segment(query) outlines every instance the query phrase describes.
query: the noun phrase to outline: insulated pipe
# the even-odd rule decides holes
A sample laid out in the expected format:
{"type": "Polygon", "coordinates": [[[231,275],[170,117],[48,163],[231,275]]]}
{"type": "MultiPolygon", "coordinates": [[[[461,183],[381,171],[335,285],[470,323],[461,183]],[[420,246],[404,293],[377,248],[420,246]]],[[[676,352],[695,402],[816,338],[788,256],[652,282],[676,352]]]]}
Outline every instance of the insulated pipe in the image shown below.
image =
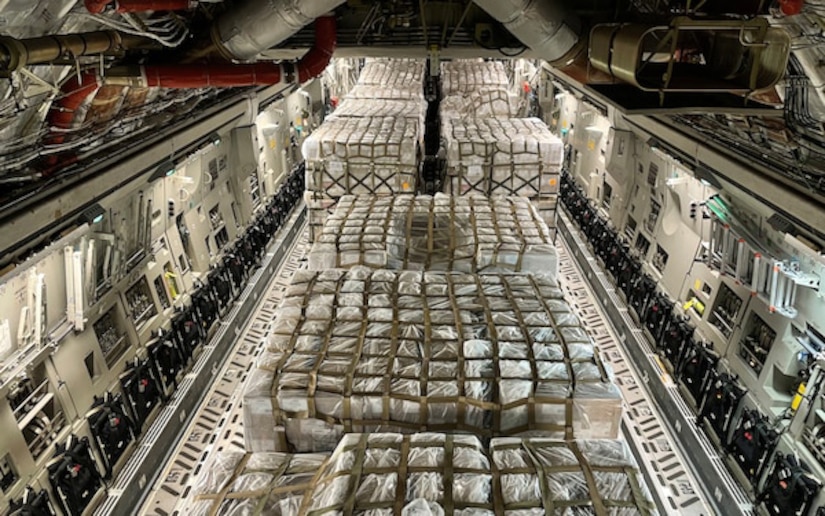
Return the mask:
{"type": "Polygon", "coordinates": [[[308,24],[342,4],[347,0],[246,0],[223,15],[212,28],[212,42],[223,57],[229,60],[251,60],[263,51],[273,47],[286,40],[308,24]]]}
{"type": "Polygon", "coordinates": [[[302,83],[321,74],[328,65],[337,45],[336,21],[333,16],[318,18],[315,22],[315,45],[303,58],[293,65],[288,63],[280,64],[265,62],[242,64],[221,63],[217,64],[161,65],[148,65],[140,67],[139,73],[118,77],[118,70],[113,70],[105,79],[105,83],[146,87],[181,88],[230,87],[274,85],[281,82],[302,83]]]}
{"type": "MultiPolygon", "coordinates": [[[[93,96],[97,92],[101,85],[95,70],[87,70],[81,73],[80,78],[74,73],[61,87],[61,96],[54,101],[47,115],[46,121],[50,127],[65,131],[73,128],[80,113],[85,112],[84,108],[91,104],[93,96]]],[[[47,140],[47,144],[58,144],[64,142],[64,136],[58,132],[51,134],[47,140]]]]}
{"type": "Polygon", "coordinates": [[[100,54],[140,46],[148,42],[145,38],[120,33],[116,31],[98,31],[85,33],[47,36],[20,40],[7,37],[0,37],[0,69],[10,72],[19,70],[27,65],[47,63],[63,57],[75,57],[85,55],[100,54]]]}
{"type": "Polygon", "coordinates": [[[575,59],[582,50],[584,45],[579,39],[580,27],[578,20],[573,16],[565,12],[561,0],[473,0],[477,5],[502,24],[524,44],[534,51],[537,56],[552,64],[564,65],[575,59]]]}
{"type": "MultiPolygon", "coordinates": [[[[337,45],[336,22],[335,17],[320,17],[315,22],[316,44],[301,60],[294,64],[255,63],[251,64],[166,65],[141,67],[138,76],[117,76],[115,69],[102,80],[106,86],[127,86],[176,88],[180,89],[214,87],[231,87],[271,85],[283,82],[304,82],[321,74],[328,65],[337,45]]],[[[79,80],[75,74],[61,88],[62,95],[54,101],[47,117],[47,124],[53,129],[44,142],[49,145],[59,145],[65,141],[64,132],[83,122],[86,110],[102,85],[94,70],[86,70],[79,80]]],[[[53,169],[58,163],[58,155],[51,155],[47,163],[53,169]]]]}
{"type": "Polygon", "coordinates": [[[171,11],[186,10],[196,6],[197,2],[193,0],[121,0],[117,1],[113,0],[85,0],[85,6],[88,11],[93,14],[98,14],[103,12],[108,5],[114,2],[116,6],[115,11],[121,13],[132,13],[152,11],[171,11]]]}

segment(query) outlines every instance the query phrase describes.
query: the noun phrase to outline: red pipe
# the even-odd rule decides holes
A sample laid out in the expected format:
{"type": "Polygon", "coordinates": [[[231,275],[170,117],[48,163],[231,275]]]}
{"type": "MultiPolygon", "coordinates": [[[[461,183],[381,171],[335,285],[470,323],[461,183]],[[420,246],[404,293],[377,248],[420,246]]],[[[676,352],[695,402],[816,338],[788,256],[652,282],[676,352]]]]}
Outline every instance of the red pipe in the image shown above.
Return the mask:
{"type": "MultiPolygon", "coordinates": [[[[75,73],[61,86],[61,96],[54,101],[47,115],[46,120],[49,127],[61,130],[67,130],[73,128],[79,110],[98,90],[100,86],[96,72],[92,70],[87,70],[81,73],[80,80],[75,73]]],[[[50,133],[46,140],[46,144],[59,144],[65,140],[65,135],[58,131],[50,133]]]]}
{"type": "Polygon", "coordinates": [[[143,71],[147,87],[186,88],[255,86],[268,85],[279,83],[283,77],[281,65],[270,63],[254,63],[252,64],[227,64],[189,65],[175,66],[177,65],[144,66],[143,71]]]}
{"type": "Polygon", "coordinates": [[[147,87],[182,88],[262,86],[275,84],[284,81],[303,83],[321,74],[328,65],[337,45],[336,21],[334,17],[322,17],[315,20],[315,44],[295,66],[295,73],[287,72],[291,66],[271,63],[184,65],[149,65],[142,68],[147,87]]]}
{"type": "Polygon", "coordinates": [[[337,47],[337,29],[335,17],[329,16],[317,18],[314,23],[315,41],[314,45],[310,50],[296,65],[298,72],[298,79],[299,83],[303,83],[322,74],[328,65],[337,47]]]}
{"type": "Polygon", "coordinates": [[[116,11],[120,13],[131,13],[153,11],[169,11],[186,10],[192,7],[193,3],[191,0],[121,0],[117,1],[113,0],[85,0],[85,6],[90,13],[97,14],[102,13],[108,5],[115,1],[116,7],[116,11]]]}

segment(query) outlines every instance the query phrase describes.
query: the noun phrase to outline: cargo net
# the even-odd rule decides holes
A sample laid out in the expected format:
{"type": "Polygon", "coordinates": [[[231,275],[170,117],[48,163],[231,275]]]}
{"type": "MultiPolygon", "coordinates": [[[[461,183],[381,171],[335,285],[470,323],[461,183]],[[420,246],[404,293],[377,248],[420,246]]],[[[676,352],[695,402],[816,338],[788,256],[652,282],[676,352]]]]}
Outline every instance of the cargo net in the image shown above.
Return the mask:
{"type": "Polygon", "coordinates": [[[417,129],[419,145],[423,147],[424,130],[426,119],[427,103],[423,101],[376,99],[366,102],[362,99],[345,99],[326,120],[332,117],[355,118],[372,118],[385,117],[402,118],[417,124],[417,129]]]}
{"type": "Polygon", "coordinates": [[[424,85],[425,65],[424,60],[412,59],[395,59],[374,58],[367,59],[358,80],[358,84],[392,88],[407,88],[416,87],[423,89],[424,85]]]}
{"type": "Polygon", "coordinates": [[[481,118],[461,120],[447,120],[443,121],[442,136],[446,140],[447,156],[447,175],[444,188],[451,195],[481,194],[486,195],[516,195],[532,198],[551,196],[558,193],[559,173],[563,158],[563,142],[551,133],[544,122],[536,118],[517,119],[481,118]]]}
{"type": "Polygon", "coordinates": [[[419,132],[417,123],[403,118],[386,117],[366,118],[341,118],[335,117],[326,121],[304,141],[302,149],[306,164],[306,190],[319,192],[336,200],[345,194],[365,194],[382,195],[415,192],[417,173],[419,132]]]}
{"type": "Polygon", "coordinates": [[[298,272],[280,307],[268,339],[268,355],[262,359],[245,392],[244,410],[265,412],[245,414],[245,420],[269,427],[285,425],[287,442],[297,451],[330,450],[344,431],[461,431],[487,437],[537,431],[559,437],[616,438],[621,416],[621,396],[585,330],[563,299],[558,285],[551,278],[518,274],[483,275],[379,271],[357,268],[346,271],[298,272]],[[272,407],[264,407],[262,398],[269,398],[272,407]]]}
{"type": "Polygon", "coordinates": [[[374,268],[471,272],[499,272],[504,271],[541,273],[556,277],[557,257],[551,233],[535,207],[526,199],[519,197],[456,197],[437,194],[433,196],[415,196],[407,195],[388,197],[362,196],[345,196],[340,199],[333,214],[327,219],[321,234],[309,253],[309,269],[347,268],[362,265],[374,268]]]}
{"type": "Polygon", "coordinates": [[[441,62],[441,81],[442,95],[446,97],[452,95],[463,94],[488,89],[509,89],[510,81],[502,61],[462,60],[441,62]]]}
{"type": "Polygon", "coordinates": [[[451,95],[442,99],[440,106],[441,119],[450,119],[479,118],[486,117],[511,118],[517,114],[517,99],[505,89],[496,88],[451,95]]]}
{"type": "Polygon", "coordinates": [[[488,453],[476,437],[430,433],[408,435],[380,433],[346,435],[321,470],[311,492],[304,497],[300,513],[309,516],[333,514],[480,516],[575,515],[618,516],[653,516],[658,514],[635,461],[624,442],[611,440],[586,440],[562,442],[538,438],[509,438],[493,439],[488,453]]]}
{"type": "Polygon", "coordinates": [[[311,488],[311,480],[328,457],[324,454],[307,454],[220,452],[201,471],[194,486],[191,501],[182,513],[191,516],[205,516],[237,514],[263,514],[275,516],[293,516],[298,514],[303,497],[311,488]]]}
{"type": "Polygon", "coordinates": [[[386,87],[374,85],[370,85],[356,84],[344,97],[348,99],[371,100],[376,99],[403,100],[421,102],[425,101],[423,88],[418,84],[401,85],[393,87],[386,87]]]}

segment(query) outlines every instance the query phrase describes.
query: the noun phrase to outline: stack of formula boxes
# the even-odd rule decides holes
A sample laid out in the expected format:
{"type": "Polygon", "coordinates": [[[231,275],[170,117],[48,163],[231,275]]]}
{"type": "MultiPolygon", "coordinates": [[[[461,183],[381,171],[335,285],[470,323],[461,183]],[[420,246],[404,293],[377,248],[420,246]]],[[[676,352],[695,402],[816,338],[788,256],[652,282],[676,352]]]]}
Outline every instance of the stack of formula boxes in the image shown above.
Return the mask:
{"type": "Polygon", "coordinates": [[[537,118],[517,118],[517,107],[503,63],[499,61],[458,60],[442,63],[441,135],[445,146],[447,167],[444,191],[452,195],[480,194],[485,196],[516,195],[529,198],[538,209],[550,229],[555,231],[555,215],[563,154],[563,142],[552,134],[544,122],[537,118]]]}
{"type": "Polygon", "coordinates": [[[327,217],[341,197],[348,194],[390,195],[402,193],[415,193],[416,189],[427,104],[424,98],[424,61],[417,60],[368,59],[356,85],[344,98],[336,111],[303,143],[303,152],[306,162],[306,201],[309,213],[310,240],[315,241],[327,217]]]}

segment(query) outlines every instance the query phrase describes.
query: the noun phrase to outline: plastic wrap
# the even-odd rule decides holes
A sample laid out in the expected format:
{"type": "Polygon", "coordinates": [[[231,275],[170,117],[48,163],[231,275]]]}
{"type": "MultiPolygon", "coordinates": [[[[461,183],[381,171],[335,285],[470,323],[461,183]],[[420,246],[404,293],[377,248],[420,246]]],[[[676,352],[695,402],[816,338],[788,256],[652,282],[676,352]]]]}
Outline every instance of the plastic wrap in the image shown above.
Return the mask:
{"type": "Polygon", "coordinates": [[[507,89],[510,83],[503,61],[463,60],[453,60],[441,62],[441,78],[442,94],[446,97],[452,95],[461,94],[488,89],[507,89]]]}
{"type": "Polygon", "coordinates": [[[481,516],[568,515],[654,516],[658,513],[633,456],[623,441],[611,440],[556,441],[543,438],[496,438],[486,450],[476,437],[427,433],[408,435],[378,433],[346,435],[320,470],[311,490],[306,491],[298,513],[310,516],[328,514],[413,515],[418,516],[441,515],[481,516]]]}
{"type": "Polygon", "coordinates": [[[419,138],[422,139],[427,107],[426,102],[402,100],[376,99],[368,102],[358,99],[345,99],[336,109],[330,117],[360,118],[381,117],[398,117],[414,121],[418,123],[419,138]]]}
{"type": "Polygon", "coordinates": [[[312,489],[303,500],[301,514],[313,515],[338,511],[343,514],[396,514],[416,516],[454,514],[487,514],[492,509],[493,485],[489,459],[480,441],[474,436],[427,433],[408,435],[378,433],[374,434],[350,434],[345,436],[321,471],[312,489]],[[473,511],[487,508],[487,513],[473,511]]]}
{"type": "Polygon", "coordinates": [[[363,265],[374,268],[471,272],[496,272],[507,271],[541,273],[555,277],[557,270],[557,256],[550,232],[536,208],[526,199],[518,197],[453,197],[441,194],[434,196],[395,196],[391,197],[345,196],[341,198],[309,253],[309,268],[317,270],[363,265]]]}
{"type": "Polygon", "coordinates": [[[492,117],[505,118],[514,117],[517,113],[517,101],[515,96],[511,94],[505,89],[490,88],[484,90],[446,96],[440,103],[440,114],[442,119],[455,119],[492,117]]]}
{"type": "Polygon", "coordinates": [[[415,192],[418,157],[418,124],[403,118],[384,117],[376,118],[349,118],[335,117],[326,121],[304,141],[302,149],[306,162],[306,190],[318,192],[335,199],[347,194],[369,194],[376,195],[415,192]]]}
{"type": "Polygon", "coordinates": [[[193,516],[205,516],[215,514],[233,515],[250,514],[265,514],[275,516],[292,516],[297,514],[306,492],[311,490],[313,477],[328,457],[324,454],[307,454],[222,452],[215,455],[201,471],[193,488],[191,502],[181,513],[193,516]]]}
{"type": "Polygon", "coordinates": [[[585,331],[562,299],[562,293],[553,279],[542,275],[506,274],[470,274],[356,269],[298,272],[286,292],[268,337],[267,351],[283,354],[277,365],[269,363],[272,381],[268,394],[257,386],[244,394],[244,411],[261,411],[243,416],[259,425],[284,426],[288,444],[296,451],[328,450],[344,431],[463,431],[486,437],[536,431],[555,436],[617,437],[621,415],[621,396],[585,331]]]}
{"type": "Polygon", "coordinates": [[[581,440],[560,442],[542,438],[517,439],[511,438],[496,438],[490,442],[490,455],[499,479],[500,514],[557,514],[557,510],[564,508],[564,513],[573,515],[608,514],[612,516],[650,516],[658,514],[635,460],[626,444],[618,440],[581,440]]]}
{"type": "Polygon", "coordinates": [[[486,195],[517,195],[534,199],[557,195],[560,169],[563,159],[563,142],[551,133],[544,122],[536,118],[518,119],[479,118],[443,120],[442,135],[446,143],[447,157],[447,177],[445,183],[445,191],[453,195],[479,194],[486,195]]]}
{"type": "Polygon", "coordinates": [[[425,100],[423,88],[418,84],[412,84],[403,86],[389,87],[385,87],[373,85],[356,84],[345,96],[346,99],[372,100],[377,99],[402,100],[420,102],[424,102],[425,100]]]}
{"type": "Polygon", "coordinates": [[[359,76],[358,84],[391,88],[411,88],[417,86],[423,90],[424,85],[425,63],[422,59],[406,59],[368,58],[359,76]]]}

